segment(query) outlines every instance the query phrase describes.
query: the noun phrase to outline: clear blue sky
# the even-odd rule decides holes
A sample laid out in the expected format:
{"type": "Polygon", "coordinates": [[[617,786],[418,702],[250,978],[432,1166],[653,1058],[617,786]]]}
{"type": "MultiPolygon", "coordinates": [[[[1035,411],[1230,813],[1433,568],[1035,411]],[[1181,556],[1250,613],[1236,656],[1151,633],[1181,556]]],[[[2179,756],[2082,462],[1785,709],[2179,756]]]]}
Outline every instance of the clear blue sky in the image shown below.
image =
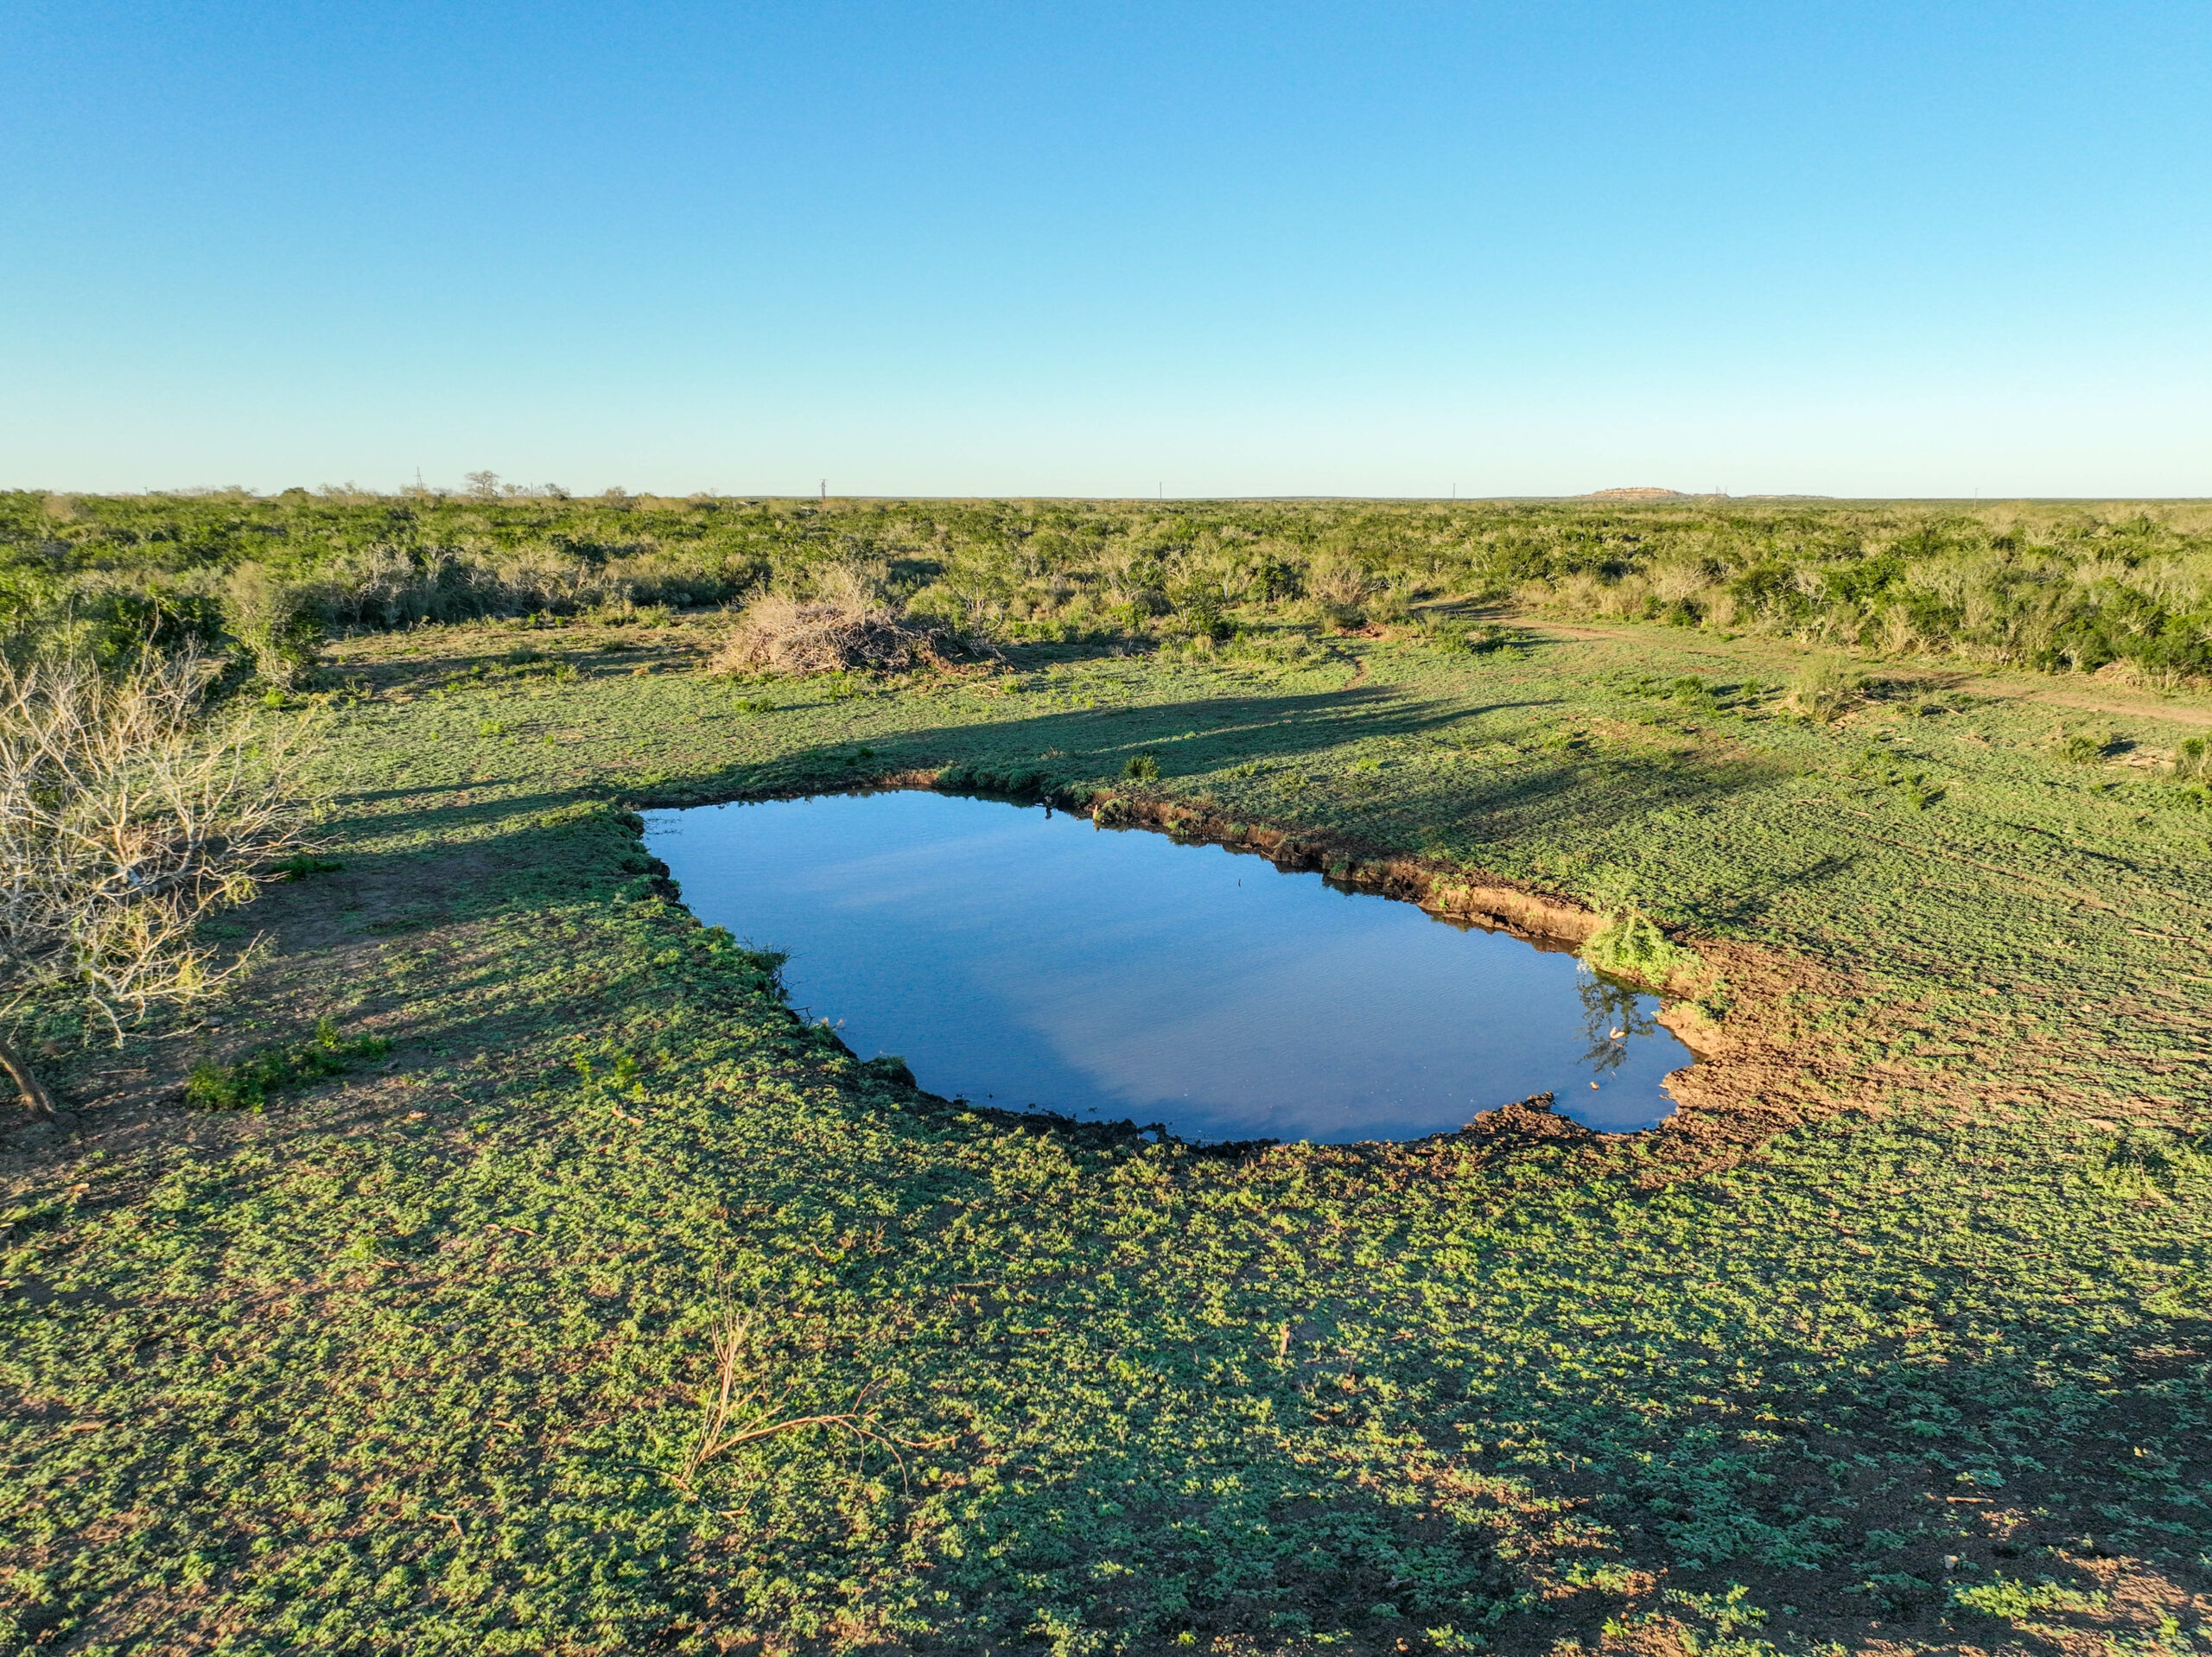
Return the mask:
{"type": "Polygon", "coordinates": [[[2202,4],[867,5],[232,3],[12,0],[0,28],[0,484],[73,489],[456,480],[476,467],[577,489],[928,494],[1562,493],[1618,485],[1862,494],[2212,494],[2212,6],[2202,4]]]}

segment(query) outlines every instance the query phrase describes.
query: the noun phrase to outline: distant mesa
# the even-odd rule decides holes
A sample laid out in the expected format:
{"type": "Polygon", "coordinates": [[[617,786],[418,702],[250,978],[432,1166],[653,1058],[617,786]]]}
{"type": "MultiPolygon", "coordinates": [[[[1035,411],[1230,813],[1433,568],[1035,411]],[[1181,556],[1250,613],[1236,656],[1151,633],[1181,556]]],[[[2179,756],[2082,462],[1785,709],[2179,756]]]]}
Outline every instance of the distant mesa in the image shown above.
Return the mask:
{"type": "Polygon", "coordinates": [[[1580,498],[1596,500],[1645,500],[1686,499],[1691,498],[1681,492],[1656,486],[1601,488],[1580,498]]]}

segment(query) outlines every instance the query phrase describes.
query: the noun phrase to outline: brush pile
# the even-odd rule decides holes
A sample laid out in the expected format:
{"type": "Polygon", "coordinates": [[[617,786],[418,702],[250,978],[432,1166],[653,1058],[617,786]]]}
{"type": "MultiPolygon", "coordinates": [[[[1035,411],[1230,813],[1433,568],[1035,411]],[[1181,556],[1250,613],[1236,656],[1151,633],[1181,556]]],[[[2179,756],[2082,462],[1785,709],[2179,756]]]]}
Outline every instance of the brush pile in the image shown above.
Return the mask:
{"type": "Polygon", "coordinates": [[[802,598],[784,591],[763,594],[747,606],[735,630],[709,664],[712,671],[803,675],[856,670],[894,671],[944,664],[967,647],[963,642],[936,619],[903,613],[884,597],[880,566],[849,566],[832,568],[817,578],[812,595],[802,598]]]}
{"type": "Polygon", "coordinates": [[[710,663],[714,671],[807,675],[852,670],[902,670],[926,665],[942,665],[958,651],[958,640],[933,620],[905,616],[874,600],[837,592],[803,600],[782,594],[764,594],[747,607],[737,627],[710,663]]]}

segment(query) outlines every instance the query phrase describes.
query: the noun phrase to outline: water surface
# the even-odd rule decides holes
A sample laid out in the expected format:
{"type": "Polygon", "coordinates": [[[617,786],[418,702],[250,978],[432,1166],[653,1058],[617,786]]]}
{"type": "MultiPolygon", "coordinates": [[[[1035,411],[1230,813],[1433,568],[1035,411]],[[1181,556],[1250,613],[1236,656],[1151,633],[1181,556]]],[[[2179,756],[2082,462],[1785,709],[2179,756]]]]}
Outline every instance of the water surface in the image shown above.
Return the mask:
{"type": "Polygon", "coordinates": [[[1045,808],[913,790],[648,812],[650,848],[669,865],[692,912],[756,947],[789,951],[785,975],[794,1006],[830,1020],[860,1056],[900,1055],[925,1089],[976,1102],[1164,1126],[1188,1140],[1391,1140],[1458,1129],[1480,1111],[1551,1090],[1562,1113],[1600,1130],[1646,1127],[1673,1111],[1662,1079],[1692,1056],[1651,1018],[1659,1003],[1512,936],[1440,921],[1412,905],[1332,886],[1316,873],[1284,873],[1266,860],[1138,830],[1112,831],[1045,808]]]}

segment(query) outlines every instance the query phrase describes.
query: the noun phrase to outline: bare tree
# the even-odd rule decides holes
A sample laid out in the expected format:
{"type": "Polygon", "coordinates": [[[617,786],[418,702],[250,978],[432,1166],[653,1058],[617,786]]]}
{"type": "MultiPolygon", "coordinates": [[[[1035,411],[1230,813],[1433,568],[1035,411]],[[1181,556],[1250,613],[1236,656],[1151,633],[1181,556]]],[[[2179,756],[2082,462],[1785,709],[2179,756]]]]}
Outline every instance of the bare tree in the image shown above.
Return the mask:
{"type": "MultiPolygon", "coordinates": [[[[81,657],[20,668],[0,661],[0,1032],[29,1005],[73,1005],[105,1024],[119,1042],[126,1023],[157,1003],[185,1003],[216,990],[252,956],[251,948],[226,962],[193,932],[210,912],[250,900],[271,859],[300,844],[308,811],[293,778],[309,728],[301,721],[206,720],[205,697],[218,665],[197,655],[166,657],[149,652],[133,670],[111,679],[81,657]]],[[[0,1060],[32,1112],[50,1116],[53,1101],[25,1057],[0,1035],[0,1060]]]]}

